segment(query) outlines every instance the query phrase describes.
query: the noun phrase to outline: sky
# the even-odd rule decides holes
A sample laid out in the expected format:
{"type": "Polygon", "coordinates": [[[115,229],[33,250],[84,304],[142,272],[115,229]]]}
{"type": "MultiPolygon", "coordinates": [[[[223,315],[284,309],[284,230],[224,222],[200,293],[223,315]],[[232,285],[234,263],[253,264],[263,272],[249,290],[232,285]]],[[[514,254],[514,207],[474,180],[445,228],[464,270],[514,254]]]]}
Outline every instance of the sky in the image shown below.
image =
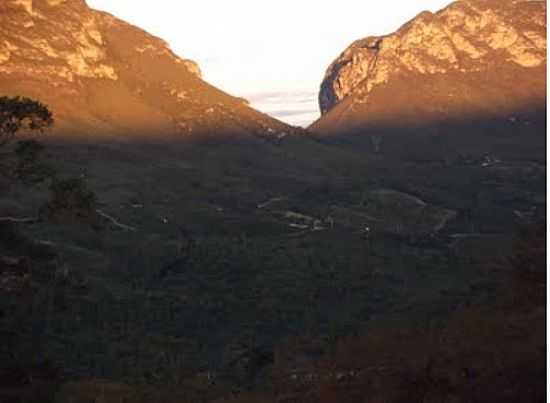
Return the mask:
{"type": "Polygon", "coordinates": [[[126,0],[87,0],[89,6],[109,12],[167,41],[175,53],[182,57],[194,60],[199,63],[205,80],[230,94],[248,99],[255,108],[293,125],[307,126],[319,117],[318,96],[319,86],[330,63],[355,40],[372,35],[390,34],[423,10],[437,11],[447,5],[451,0],[341,0],[329,2],[325,0],[206,0],[185,1],[165,0],[146,1],[126,0]]]}

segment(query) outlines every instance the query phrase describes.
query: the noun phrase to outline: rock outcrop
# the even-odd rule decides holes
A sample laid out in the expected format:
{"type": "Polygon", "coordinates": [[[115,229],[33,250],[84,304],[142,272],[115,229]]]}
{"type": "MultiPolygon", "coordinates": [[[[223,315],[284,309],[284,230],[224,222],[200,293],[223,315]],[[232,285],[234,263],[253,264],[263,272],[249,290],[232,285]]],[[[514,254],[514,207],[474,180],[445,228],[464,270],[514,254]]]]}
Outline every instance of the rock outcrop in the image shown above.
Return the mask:
{"type": "Polygon", "coordinates": [[[244,105],[241,101],[218,90],[202,80],[200,67],[193,61],[180,58],[171,51],[167,43],[108,14],[90,9],[84,0],[3,0],[0,4],[0,94],[26,96],[40,100],[48,105],[56,117],[56,131],[61,133],[126,134],[195,134],[201,132],[245,132],[269,136],[290,132],[288,127],[244,105]]]}
{"type": "Polygon", "coordinates": [[[432,76],[453,73],[461,74],[492,72],[506,64],[524,69],[526,74],[531,70],[546,65],[546,1],[521,0],[461,0],[436,13],[424,12],[392,34],[358,40],[342,53],[328,69],[320,90],[319,101],[321,110],[324,115],[345,99],[353,95],[355,103],[366,103],[374,89],[399,78],[413,79],[419,76],[432,76]]]}

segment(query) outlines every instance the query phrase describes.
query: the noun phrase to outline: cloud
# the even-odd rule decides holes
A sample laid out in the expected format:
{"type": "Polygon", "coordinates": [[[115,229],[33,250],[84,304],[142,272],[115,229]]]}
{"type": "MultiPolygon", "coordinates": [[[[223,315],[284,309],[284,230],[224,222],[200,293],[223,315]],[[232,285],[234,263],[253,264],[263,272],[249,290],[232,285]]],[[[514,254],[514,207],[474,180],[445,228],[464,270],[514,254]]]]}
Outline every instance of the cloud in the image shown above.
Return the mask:
{"type": "Polygon", "coordinates": [[[280,102],[285,102],[291,99],[293,103],[309,103],[312,99],[316,99],[317,95],[315,92],[311,91],[301,90],[296,91],[276,91],[255,93],[248,96],[250,102],[260,103],[267,102],[271,103],[280,102]]]}
{"type": "Polygon", "coordinates": [[[206,0],[195,2],[179,2],[171,0],[157,0],[153,2],[130,0],[86,0],[89,5],[112,13],[166,40],[176,52],[185,58],[191,58],[199,63],[206,81],[231,94],[249,99],[254,106],[267,113],[271,111],[286,121],[303,124],[309,119],[314,120],[317,115],[317,90],[329,64],[348,46],[355,40],[371,35],[380,35],[392,32],[423,9],[434,11],[446,5],[451,0],[424,0],[420,1],[389,0],[378,2],[343,0],[339,2],[339,10],[353,10],[345,13],[345,18],[336,18],[334,8],[310,0],[302,1],[289,0],[265,1],[234,0],[230,1],[206,0]],[[292,105],[305,113],[288,113],[292,105]]]}
{"type": "Polygon", "coordinates": [[[277,91],[255,93],[245,96],[250,102],[253,107],[278,119],[295,126],[307,126],[317,119],[320,115],[318,106],[317,93],[305,90],[298,90],[294,91],[277,91]]]}
{"type": "Polygon", "coordinates": [[[271,111],[272,116],[277,116],[281,118],[291,118],[295,116],[309,115],[316,114],[317,114],[317,111],[315,110],[310,109],[306,110],[301,110],[291,109],[293,110],[287,109],[289,110],[279,110],[271,111]]]}

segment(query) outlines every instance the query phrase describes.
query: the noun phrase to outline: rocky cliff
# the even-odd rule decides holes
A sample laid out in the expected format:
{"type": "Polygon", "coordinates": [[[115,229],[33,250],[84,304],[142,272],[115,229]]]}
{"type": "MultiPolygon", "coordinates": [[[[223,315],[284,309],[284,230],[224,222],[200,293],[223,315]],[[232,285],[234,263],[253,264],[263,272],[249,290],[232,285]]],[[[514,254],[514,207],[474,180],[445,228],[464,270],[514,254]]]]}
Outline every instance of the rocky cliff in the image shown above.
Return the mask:
{"type": "MultiPolygon", "coordinates": [[[[352,114],[351,109],[379,102],[376,93],[399,83],[403,88],[407,87],[407,102],[415,103],[415,97],[427,96],[418,92],[427,90],[432,96],[427,103],[446,105],[449,98],[462,99],[459,103],[469,102],[469,92],[443,91],[446,86],[440,81],[460,82],[474,93],[492,80],[491,89],[503,88],[505,94],[513,97],[515,93],[507,90],[511,83],[506,80],[515,80],[518,87],[523,86],[522,79],[526,77],[526,86],[533,80],[533,75],[539,76],[536,86],[539,98],[543,96],[546,59],[546,2],[521,0],[461,0],[436,13],[424,12],[403,26],[395,33],[385,36],[374,36],[356,41],[338,57],[328,69],[322,85],[319,97],[320,108],[324,115],[346,101],[339,109],[338,118],[342,124],[347,120],[342,114],[352,114]],[[431,90],[424,85],[431,81],[440,83],[431,90]]],[[[321,128],[324,124],[322,119],[313,128],[321,128]]],[[[386,117],[390,119],[396,116],[389,112],[386,117]]],[[[363,111],[365,120],[369,111],[363,111]]],[[[391,102],[385,107],[391,109],[391,102]]]]}
{"type": "Polygon", "coordinates": [[[290,130],[287,126],[249,108],[242,99],[231,97],[202,81],[199,66],[193,61],[182,59],[173,53],[165,42],[108,14],[90,9],[83,0],[3,0],[0,4],[0,93],[6,95],[23,95],[39,99],[52,109],[56,118],[56,131],[65,133],[138,134],[180,133],[185,134],[204,132],[248,132],[254,134],[283,136],[290,130]]]}

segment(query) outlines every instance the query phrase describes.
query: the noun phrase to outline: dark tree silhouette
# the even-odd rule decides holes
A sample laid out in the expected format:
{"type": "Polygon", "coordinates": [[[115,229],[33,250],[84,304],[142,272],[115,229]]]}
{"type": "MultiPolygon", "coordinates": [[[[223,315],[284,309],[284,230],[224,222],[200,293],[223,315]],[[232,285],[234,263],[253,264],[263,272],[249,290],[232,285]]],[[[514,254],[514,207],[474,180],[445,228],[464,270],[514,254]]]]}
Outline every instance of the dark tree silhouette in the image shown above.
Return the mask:
{"type": "Polygon", "coordinates": [[[37,101],[23,97],[0,97],[0,147],[10,143],[21,131],[28,130],[34,132],[42,132],[53,125],[54,121],[51,113],[45,105],[37,101]]]}

